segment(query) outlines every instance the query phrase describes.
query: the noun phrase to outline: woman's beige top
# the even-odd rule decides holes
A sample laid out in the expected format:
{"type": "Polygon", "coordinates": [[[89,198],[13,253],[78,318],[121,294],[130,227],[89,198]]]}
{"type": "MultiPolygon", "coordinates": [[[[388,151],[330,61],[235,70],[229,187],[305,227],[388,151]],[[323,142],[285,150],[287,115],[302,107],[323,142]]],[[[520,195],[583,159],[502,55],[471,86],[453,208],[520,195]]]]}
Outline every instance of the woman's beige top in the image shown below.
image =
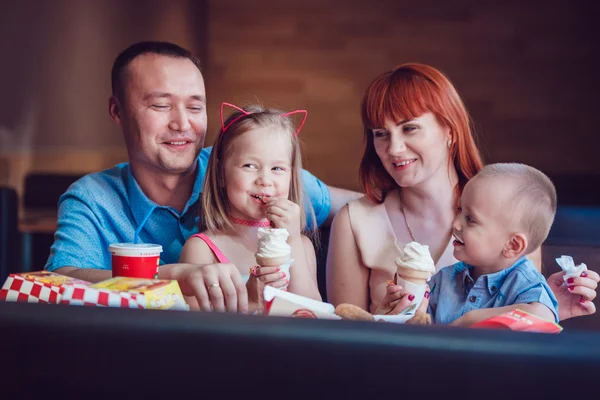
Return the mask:
{"type": "MultiPolygon", "coordinates": [[[[386,196],[384,203],[376,204],[364,197],[349,203],[349,216],[351,228],[358,248],[363,265],[371,270],[369,277],[370,311],[374,312],[385,296],[387,281],[392,280],[396,271],[395,259],[400,255],[400,246],[404,247],[404,243],[397,243],[397,239],[392,226],[388,212],[390,206],[399,207],[399,191],[394,191],[386,196]]],[[[453,256],[452,238],[436,265],[436,271],[443,267],[456,263],[457,261],[453,256]]]]}

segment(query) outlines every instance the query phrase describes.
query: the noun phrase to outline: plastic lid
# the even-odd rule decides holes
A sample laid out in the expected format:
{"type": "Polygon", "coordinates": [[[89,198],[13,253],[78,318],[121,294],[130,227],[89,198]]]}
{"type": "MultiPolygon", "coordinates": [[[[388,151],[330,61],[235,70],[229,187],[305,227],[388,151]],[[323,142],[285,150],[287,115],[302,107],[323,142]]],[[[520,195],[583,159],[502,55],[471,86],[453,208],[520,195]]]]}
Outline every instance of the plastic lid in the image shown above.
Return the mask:
{"type": "Polygon", "coordinates": [[[132,243],[118,243],[109,245],[109,251],[115,255],[128,256],[153,256],[158,255],[163,252],[162,246],[157,244],[139,243],[138,244],[132,243]]]}

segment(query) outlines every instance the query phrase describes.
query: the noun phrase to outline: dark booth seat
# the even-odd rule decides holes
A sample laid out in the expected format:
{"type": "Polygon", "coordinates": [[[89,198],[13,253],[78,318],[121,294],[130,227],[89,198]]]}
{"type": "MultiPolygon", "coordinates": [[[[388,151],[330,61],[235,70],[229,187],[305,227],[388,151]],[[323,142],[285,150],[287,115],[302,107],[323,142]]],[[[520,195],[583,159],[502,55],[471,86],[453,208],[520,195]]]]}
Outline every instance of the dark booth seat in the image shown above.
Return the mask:
{"type": "Polygon", "coordinates": [[[339,399],[442,398],[478,399],[549,398],[597,398],[595,378],[600,367],[600,336],[596,334],[567,332],[557,335],[531,334],[502,331],[489,331],[367,323],[270,318],[235,315],[78,307],[30,304],[0,303],[0,325],[2,329],[2,395],[33,397],[34,393],[47,397],[112,398],[234,398],[234,395],[260,399],[271,397],[312,399],[319,398],[339,399]]]}

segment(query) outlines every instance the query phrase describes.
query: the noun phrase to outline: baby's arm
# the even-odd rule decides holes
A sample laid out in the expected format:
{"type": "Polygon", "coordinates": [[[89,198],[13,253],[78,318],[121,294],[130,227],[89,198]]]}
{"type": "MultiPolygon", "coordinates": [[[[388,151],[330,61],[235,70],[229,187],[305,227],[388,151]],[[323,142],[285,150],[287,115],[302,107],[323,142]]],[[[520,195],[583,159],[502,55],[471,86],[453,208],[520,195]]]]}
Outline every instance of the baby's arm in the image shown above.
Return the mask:
{"type": "Polygon", "coordinates": [[[551,321],[555,321],[555,315],[548,306],[538,302],[534,302],[532,303],[524,303],[501,307],[473,310],[465,314],[450,324],[450,325],[468,327],[476,323],[498,315],[500,315],[516,309],[520,309],[534,315],[551,321]]]}
{"type": "Polygon", "coordinates": [[[294,260],[294,264],[289,271],[291,275],[288,290],[293,293],[314,299],[320,301],[322,301],[318,288],[316,273],[316,257],[313,245],[308,237],[302,235],[301,240],[295,241],[291,241],[292,253],[294,260]]]}

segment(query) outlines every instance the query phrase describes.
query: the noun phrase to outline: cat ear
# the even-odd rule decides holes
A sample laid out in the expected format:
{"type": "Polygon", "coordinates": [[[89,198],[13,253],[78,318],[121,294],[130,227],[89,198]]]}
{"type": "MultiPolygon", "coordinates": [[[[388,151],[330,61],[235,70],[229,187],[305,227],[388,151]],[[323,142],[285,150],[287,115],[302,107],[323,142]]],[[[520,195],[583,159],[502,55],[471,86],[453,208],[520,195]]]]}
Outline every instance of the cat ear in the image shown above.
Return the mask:
{"type": "Polygon", "coordinates": [[[299,133],[303,126],[306,120],[307,116],[307,111],[305,110],[296,110],[284,114],[280,117],[282,118],[296,114],[300,114],[299,113],[303,114],[303,118],[302,121],[299,126],[294,135],[296,137],[299,133]]]}
{"type": "Polygon", "coordinates": [[[230,126],[239,119],[250,114],[241,108],[232,104],[225,102],[224,101],[221,105],[220,110],[220,116],[221,120],[222,132],[225,132],[228,127],[230,126]],[[235,109],[239,111],[243,114],[236,118],[231,121],[230,122],[227,126],[224,126],[224,116],[223,114],[224,106],[228,106],[235,109]]]}

